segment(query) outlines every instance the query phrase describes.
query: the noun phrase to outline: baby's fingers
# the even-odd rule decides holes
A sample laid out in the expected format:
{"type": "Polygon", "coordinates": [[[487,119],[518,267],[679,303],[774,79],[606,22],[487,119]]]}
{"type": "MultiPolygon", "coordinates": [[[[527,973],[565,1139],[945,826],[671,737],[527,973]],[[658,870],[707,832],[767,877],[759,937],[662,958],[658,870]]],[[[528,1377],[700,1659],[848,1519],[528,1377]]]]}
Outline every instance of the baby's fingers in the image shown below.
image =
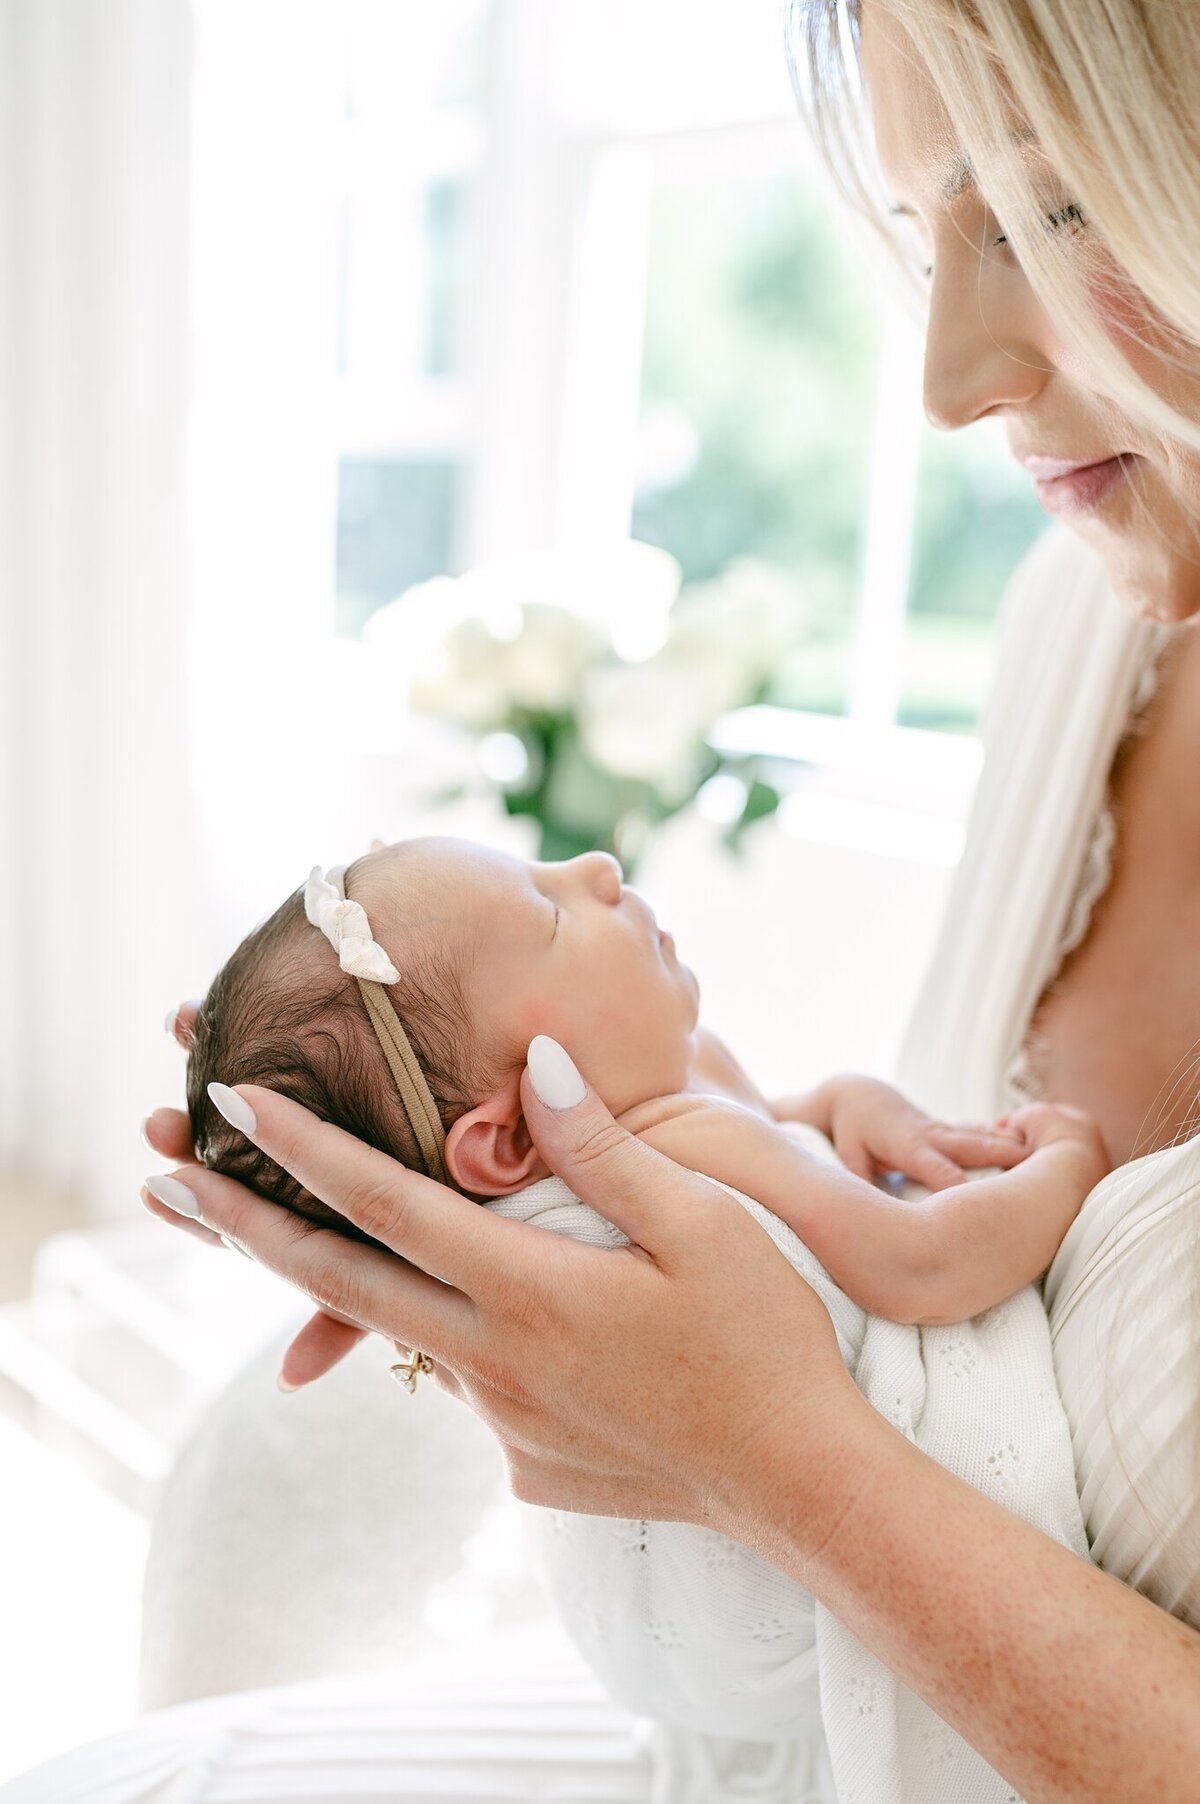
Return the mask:
{"type": "Polygon", "coordinates": [[[1020,1163],[1028,1154],[1028,1144],[1019,1132],[970,1124],[954,1124],[934,1122],[929,1124],[926,1131],[928,1139],[949,1158],[966,1169],[989,1167],[1008,1169],[1020,1163]]]}
{"type": "MultiPolygon", "coordinates": [[[[835,1132],[833,1138],[835,1152],[842,1165],[854,1175],[868,1182],[873,1182],[879,1168],[869,1149],[859,1136],[843,1133],[839,1135],[835,1132]]],[[[887,1169],[887,1162],[883,1161],[883,1168],[887,1169]]]]}
{"type": "Polygon", "coordinates": [[[899,1169],[909,1178],[923,1185],[932,1192],[965,1182],[966,1172],[952,1157],[927,1141],[919,1141],[907,1150],[899,1163],[899,1169]]]}

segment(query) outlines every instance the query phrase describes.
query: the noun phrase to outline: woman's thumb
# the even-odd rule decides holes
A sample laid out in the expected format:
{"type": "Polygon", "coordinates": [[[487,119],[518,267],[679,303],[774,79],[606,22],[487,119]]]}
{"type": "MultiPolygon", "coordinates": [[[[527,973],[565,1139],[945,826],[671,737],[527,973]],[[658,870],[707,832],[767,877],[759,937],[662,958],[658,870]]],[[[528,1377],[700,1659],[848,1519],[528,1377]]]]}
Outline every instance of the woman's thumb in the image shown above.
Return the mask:
{"type": "Polygon", "coordinates": [[[703,1181],[673,1165],[622,1127],[587,1083],[562,1045],[540,1034],[530,1042],[522,1085],[522,1106],[529,1132],[544,1160],[579,1198],[624,1232],[630,1241],[653,1252],[664,1218],[662,1198],[665,1189],[703,1181]]]}

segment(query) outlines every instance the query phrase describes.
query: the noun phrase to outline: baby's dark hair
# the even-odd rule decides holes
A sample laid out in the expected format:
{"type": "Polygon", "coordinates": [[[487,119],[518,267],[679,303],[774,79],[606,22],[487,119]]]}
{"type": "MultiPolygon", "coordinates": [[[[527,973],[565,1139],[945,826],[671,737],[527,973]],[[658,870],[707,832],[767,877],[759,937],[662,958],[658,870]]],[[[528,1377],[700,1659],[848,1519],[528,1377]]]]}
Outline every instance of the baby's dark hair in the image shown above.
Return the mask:
{"type": "MultiPolygon", "coordinates": [[[[209,1082],[263,1084],[416,1170],[424,1170],[419,1149],[394,1082],[369,1021],[356,980],[342,972],[332,947],[306,919],[303,890],[296,891],[240,944],[211,985],[197,1016],[187,1065],[187,1097],[196,1154],[206,1166],[233,1177],[319,1226],[332,1226],[356,1238],[366,1238],[224,1120],[206,1093],[209,1082]]],[[[420,1063],[446,1130],[499,1080],[474,1045],[463,989],[463,973],[451,956],[437,957],[417,944],[388,994],[420,1063]]]]}

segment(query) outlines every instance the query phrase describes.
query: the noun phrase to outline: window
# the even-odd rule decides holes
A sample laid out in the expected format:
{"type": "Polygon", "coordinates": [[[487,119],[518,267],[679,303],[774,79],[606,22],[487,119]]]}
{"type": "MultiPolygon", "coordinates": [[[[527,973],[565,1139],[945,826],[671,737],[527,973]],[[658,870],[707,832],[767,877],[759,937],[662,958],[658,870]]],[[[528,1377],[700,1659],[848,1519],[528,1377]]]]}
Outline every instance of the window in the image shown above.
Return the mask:
{"type": "Polygon", "coordinates": [[[381,0],[351,0],[345,9],[346,49],[338,306],[339,444],[336,597],[338,631],[355,634],[373,609],[419,580],[462,567],[460,525],[470,429],[463,371],[464,314],[468,300],[472,196],[484,145],[482,112],[490,10],[483,0],[440,0],[436,9],[381,0]]]}
{"type": "Polygon", "coordinates": [[[582,544],[629,530],[674,552],[690,580],[713,576],[739,555],[764,559],[793,584],[803,606],[804,636],[778,675],[772,699],[795,725],[774,722],[772,741],[798,755],[829,716],[876,749],[907,728],[972,734],[987,685],[994,614],[1007,577],[1044,522],[1022,477],[986,430],[944,437],[920,426],[920,345],[911,326],[878,307],[879,273],[861,266],[808,157],[787,86],[776,0],[637,0],[596,8],[580,0],[443,0],[435,10],[383,0],[355,0],[348,64],[340,364],[342,401],[338,495],[338,630],[353,635],[371,611],[419,578],[543,543],[582,544]]]}

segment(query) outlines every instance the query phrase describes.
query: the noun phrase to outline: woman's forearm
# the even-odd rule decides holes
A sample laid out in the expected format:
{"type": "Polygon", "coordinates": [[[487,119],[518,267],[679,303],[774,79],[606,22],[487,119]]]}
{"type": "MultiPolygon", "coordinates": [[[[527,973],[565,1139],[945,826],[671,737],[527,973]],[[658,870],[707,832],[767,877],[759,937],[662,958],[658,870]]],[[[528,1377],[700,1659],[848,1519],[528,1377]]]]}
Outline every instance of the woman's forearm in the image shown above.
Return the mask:
{"type": "Polygon", "coordinates": [[[850,1407],[822,1442],[832,1451],[814,1485],[811,1428],[802,1447],[783,1433],[763,1454],[752,1499],[743,1492],[716,1523],[801,1582],[1033,1804],[1184,1804],[1200,1795],[1200,1635],[944,1471],[864,1405],[850,1407]]]}

